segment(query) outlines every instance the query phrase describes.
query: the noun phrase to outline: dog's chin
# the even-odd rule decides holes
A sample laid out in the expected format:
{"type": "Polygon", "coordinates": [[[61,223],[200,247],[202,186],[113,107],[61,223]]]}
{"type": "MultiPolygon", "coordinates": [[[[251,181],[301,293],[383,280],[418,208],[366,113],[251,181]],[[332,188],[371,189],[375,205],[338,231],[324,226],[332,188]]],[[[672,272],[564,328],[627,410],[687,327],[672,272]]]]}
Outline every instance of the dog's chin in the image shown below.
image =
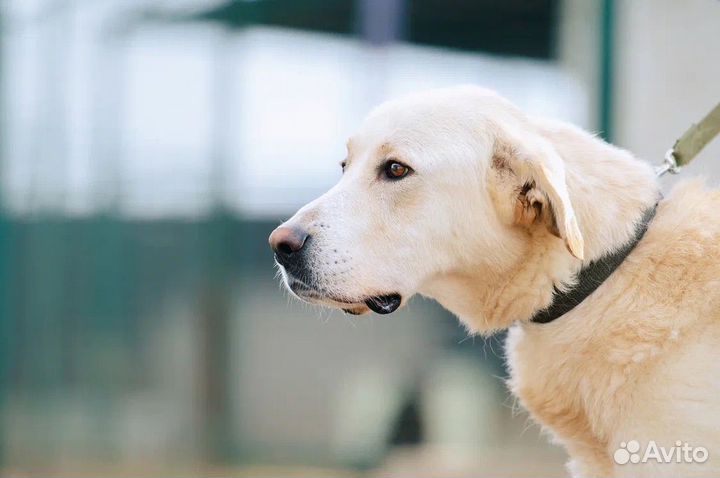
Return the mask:
{"type": "Polygon", "coordinates": [[[366,314],[372,311],[381,314],[388,314],[393,312],[401,306],[402,300],[401,295],[396,293],[372,296],[361,299],[348,299],[344,297],[338,297],[327,294],[310,287],[302,282],[288,278],[286,282],[287,287],[295,296],[304,301],[313,304],[342,310],[344,312],[351,315],[361,315],[366,314]]]}

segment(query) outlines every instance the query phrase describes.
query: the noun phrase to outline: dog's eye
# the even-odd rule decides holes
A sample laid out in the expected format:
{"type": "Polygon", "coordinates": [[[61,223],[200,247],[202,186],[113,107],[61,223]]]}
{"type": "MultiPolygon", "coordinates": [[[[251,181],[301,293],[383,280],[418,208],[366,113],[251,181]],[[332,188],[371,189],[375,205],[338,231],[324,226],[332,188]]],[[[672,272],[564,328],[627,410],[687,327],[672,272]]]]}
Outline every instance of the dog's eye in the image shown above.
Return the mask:
{"type": "Polygon", "coordinates": [[[340,165],[343,172],[344,172],[346,167],[346,162],[345,160],[340,163],[340,165]]]}
{"type": "Polygon", "coordinates": [[[385,163],[384,168],[384,173],[387,178],[393,180],[397,180],[402,178],[408,175],[412,171],[411,168],[397,161],[393,160],[390,160],[385,163]]]}

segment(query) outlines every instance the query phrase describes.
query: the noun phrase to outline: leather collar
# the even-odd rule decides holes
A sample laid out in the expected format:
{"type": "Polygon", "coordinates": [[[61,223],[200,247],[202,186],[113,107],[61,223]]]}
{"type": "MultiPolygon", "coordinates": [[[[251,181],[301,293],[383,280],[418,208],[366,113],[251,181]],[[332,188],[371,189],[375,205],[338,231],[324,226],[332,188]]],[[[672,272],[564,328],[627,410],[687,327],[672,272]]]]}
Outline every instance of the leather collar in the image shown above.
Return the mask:
{"type": "Polygon", "coordinates": [[[591,262],[580,270],[577,276],[577,284],[563,293],[555,288],[552,303],[546,308],[535,313],[531,319],[533,323],[544,324],[549,323],[569,312],[597,289],[622,263],[633,250],[643,237],[656,213],[658,203],[645,210],[640,221],[636,225],[635,235],[630,241],[616,251],[591,262]]]}

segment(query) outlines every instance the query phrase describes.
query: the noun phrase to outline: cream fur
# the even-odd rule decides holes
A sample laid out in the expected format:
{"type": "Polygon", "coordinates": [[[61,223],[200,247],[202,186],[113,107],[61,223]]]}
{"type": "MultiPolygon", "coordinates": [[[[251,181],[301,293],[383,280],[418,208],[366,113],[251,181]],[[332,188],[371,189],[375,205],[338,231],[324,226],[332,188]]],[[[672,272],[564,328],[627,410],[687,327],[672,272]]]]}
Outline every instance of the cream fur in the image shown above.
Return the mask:
{"type": "Polygon", "coordinates": [[[550,304],[554,287],[568,287],[581,266],[627,243],[643,210],[658,201],[659,186],[649,165],[571,125],[529,117],[494,93],[470,86],[430,91],[384,104],[372,112],[348,146],[347,169],[341,181],[332,190],[297,213],[287,224],[305,228],[312,236],[311,262],[313,295],[305,300],[366,313],[362,298],[392,292],[402,293],[403,303],[416,292],[434,298],[459,317],[472,333],[486,333],[510,327],[506,353],[511,371],[510,388],[527,410],[571,455],[570,469],[575,476],[720,475],[720,226],[720,193],[694,181],[679,186],[661,203],[645,237],[617,271],[598,290],[565,316],[545,326],[527,322],[534,313],[550,304]],[[612,455],[620,443],[633,440],[671,447],[677,440],[708,448],[710,458],[705,464],[614,464],[612,455]],[[415,169],[409,177],[392,183],[378,179],[378,168],[388,157],[400,160],[415,169]]]}

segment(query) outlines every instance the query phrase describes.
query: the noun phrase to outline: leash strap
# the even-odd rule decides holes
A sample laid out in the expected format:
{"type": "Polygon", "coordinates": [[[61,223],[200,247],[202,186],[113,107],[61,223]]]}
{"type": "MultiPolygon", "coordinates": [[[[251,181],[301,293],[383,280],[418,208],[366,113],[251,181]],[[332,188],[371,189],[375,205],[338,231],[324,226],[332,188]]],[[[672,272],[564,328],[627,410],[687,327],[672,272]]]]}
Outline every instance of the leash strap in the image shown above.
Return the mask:
{"type": "Polygon", "coordinates": [[[675,174],[679,172],[680,168],[691,162],[697,155],[720,131],[720,102],[698,123],[693,125],[677,140],[672,149],[667,152],[663,164],[656,169],[657,176],[661,176],[668,172],[675,174]]]}

